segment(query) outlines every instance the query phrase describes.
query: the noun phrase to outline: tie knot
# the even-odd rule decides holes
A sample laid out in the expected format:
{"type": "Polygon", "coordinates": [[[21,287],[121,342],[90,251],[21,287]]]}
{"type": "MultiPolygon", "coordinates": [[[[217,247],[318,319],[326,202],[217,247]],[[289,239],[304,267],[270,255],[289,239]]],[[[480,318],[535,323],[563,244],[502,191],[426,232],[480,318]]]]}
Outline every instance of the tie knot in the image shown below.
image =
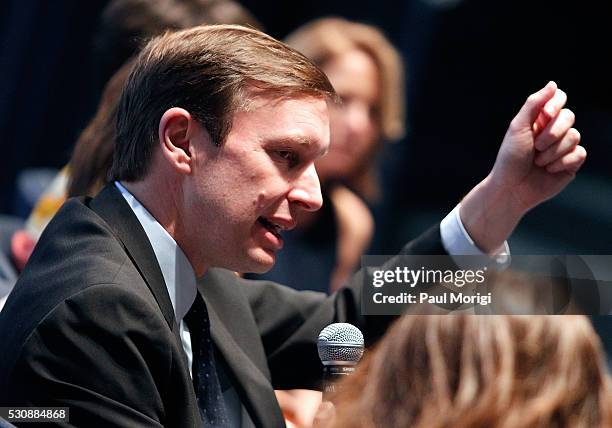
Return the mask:
{"type": "Polygon", "coordinates": [[[209,324],[210,324],[207,310],[206,305],[202,297],[199,292],[196,294],[194,302],[185,316],[184,319],[188,326],[191,332],[201,331],[205,333],[208,333],[210,329],[209,324]]]}

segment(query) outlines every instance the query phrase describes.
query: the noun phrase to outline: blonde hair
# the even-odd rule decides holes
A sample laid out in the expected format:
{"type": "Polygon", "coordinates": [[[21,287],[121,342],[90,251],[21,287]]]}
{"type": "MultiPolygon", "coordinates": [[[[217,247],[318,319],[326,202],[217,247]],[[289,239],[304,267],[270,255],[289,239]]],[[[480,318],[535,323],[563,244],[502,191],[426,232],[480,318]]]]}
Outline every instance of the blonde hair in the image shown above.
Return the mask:
{"type": "Polygon", "coordinates": [[[370,25],[353,22],[340,18],[322,18],[313,21],[301,27],[289,35],[286,39],[286,43],[301,52],[321,67],[334,58],[356,49],[364,52],[374,60],[380,76],[380,120],[382,137],[388,140],[398,140],[404,136],[405,130],[404,72],[400,55],[386,38],[381,31],[370,25]]]}
{"type": "Polygon", "coordinates": [[[612,391],[603,360],[601,345],[587,318],[583,316],[541,316],[409,315],[398,320],[372,354],[367,357],[355,376],[347,381],[337,399],[336,427],[458,427],[612,427],[612,391]]]}
{"type": "Polygon", "coordinates": [[[393,141],[401,139],[405,133],[405,106],[404,71],[400,55],[379,29],[369,25],[353,22],[340,18],[323,18],[313,21],[297,29],[286,38],[287,44],[300,51],[319,66],[324,67],[330,61],[350,51],[357,50],[363,52],[373,60],[378,71],[380,92],[377,109],[377,122],[381,128],[378,139],[356,174],[348,179],[353,189],[370,202],[378,200],[381,192],[376,171],[375,155],[380,149],[382,140],[393,141]]]}

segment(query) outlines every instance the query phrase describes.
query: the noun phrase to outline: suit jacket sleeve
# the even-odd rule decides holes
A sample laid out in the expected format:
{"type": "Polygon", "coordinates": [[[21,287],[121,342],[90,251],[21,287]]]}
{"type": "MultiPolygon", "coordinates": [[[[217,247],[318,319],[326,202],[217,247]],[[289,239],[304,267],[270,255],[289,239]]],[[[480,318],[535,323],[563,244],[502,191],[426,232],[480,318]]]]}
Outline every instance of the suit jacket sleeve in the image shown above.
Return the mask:
{"type": "MultiPolygon", "coordinates": [[[[364,334],[367,347],[375,342],[385,331],[388,326],[395,318],[386,316],[363,316],[360,309],[363,272],[359,271],[347,286],[330,296],[321,293],[299,291],[267,281],[243,281],[243,289],[249,300],[263,343],[275,389],[289,389],[298,388],[319,389],[322,367],[317,352],[316,343],[319,332],[327,325],[334,322],[349,322],[359,327],[364,334]]],[[[400,254],[425,255],[440,255],[447,254],[442,246],[438,225],[405,246],[400,254]]]]}

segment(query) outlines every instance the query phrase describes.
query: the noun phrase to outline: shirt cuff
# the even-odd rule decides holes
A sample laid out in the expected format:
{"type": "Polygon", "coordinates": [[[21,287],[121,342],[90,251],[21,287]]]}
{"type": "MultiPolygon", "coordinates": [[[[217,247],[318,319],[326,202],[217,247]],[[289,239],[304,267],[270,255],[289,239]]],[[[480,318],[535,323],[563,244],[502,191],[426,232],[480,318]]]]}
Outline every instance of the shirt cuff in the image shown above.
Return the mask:
{"type": "Polygon", "coordinates": [[[510,265],[511,259],[510,250],[507,241],[496,251],[491,254],[483,253],[476,245],[465,229],[460,218],[460,203],[440,222],[440,229],[442,244],[457,266],[464,269],[480,266],[486,266],[499,271],[504,270],[510,265]],[[456,256],[480,256],[478,257],[454,257],[456,256]]]}

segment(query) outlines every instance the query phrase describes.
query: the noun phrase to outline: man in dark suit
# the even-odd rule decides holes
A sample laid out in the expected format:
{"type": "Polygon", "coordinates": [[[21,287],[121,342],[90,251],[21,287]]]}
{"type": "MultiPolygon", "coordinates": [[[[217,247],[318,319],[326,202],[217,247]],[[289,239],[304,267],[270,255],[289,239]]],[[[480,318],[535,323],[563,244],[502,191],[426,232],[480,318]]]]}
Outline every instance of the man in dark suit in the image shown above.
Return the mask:
{"type": "MultiPolygon", "coordinates": [[[[383,332],[388,319],[360,315],[360,274],[344,289],[330,297],[310,292],[300,293],[272,283],[248,282],[231,273],[269,270],[283,244],[281,231],[293,228],[299,210],[317,210],[322,202],[314,162],[329,146],[328,102],[335,102],[334,91],[324,74],[303,56],[256,30],[232,26],[209,26],[165,35],[150,42],[137,59],[119,105],[116,151],[111,173],[113,180],[95,199],[70,199],[46,229],[0,317],[1,354],[0,359],[0,404],[6,405],[70,407],[70,424],[77,426],[284,426],[272,389],[316,387],[321,373],[314,342],[321,328],[334,321],[348,321],[359,325],[371,341],[383,332]]],[[[405,254],[484,253],[495,256],[505,252],[505,240],[527,210],[562,190],[586,158],[569,110],[562,110],[566,95],[551,83],[528,99],[506,134],[493,170],[443,221],[404,249],[405,254]]]]}

